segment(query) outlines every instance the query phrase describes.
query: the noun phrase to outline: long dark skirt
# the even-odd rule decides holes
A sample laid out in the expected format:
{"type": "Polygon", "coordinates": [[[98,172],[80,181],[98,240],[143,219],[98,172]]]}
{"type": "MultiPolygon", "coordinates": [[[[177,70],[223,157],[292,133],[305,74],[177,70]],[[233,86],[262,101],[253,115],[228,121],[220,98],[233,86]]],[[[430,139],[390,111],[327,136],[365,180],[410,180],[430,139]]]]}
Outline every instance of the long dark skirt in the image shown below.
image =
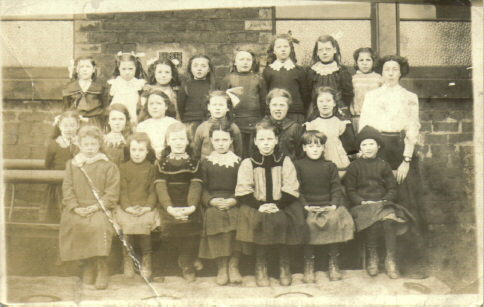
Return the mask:
{"type": "Polygon", "coordinates": [[[308,212],[307,214],[306,221],[308,225],[310,237],[308,244],[315,245],[323,245],[333,243],[345,242],[353,239],[353,236],[355,228],[353,220],[347,209],[343,205],[334,210],[323,212],[308,212]]]}
{"type": "Polygon", "coordinates": [[[203,225],[202,234],[199,251],[199,257],[202,258],[212,259],[220,257],[226,257],[231,255],[236,251],[240,251],[240,243],[235,240],[235,232],[237,224],[239,209],[238,207],[234,207],[228,210],[220,210],[214,207],[209,207],[203,211],[203,225]]]}
{"type": "Polygon", "coordinates": [[[309,235],[308,229],[305,220],[302,206],[298,202],[294,202],[285,208],[275,213],[262,213],[251,207],[242,204],[239,211],[239,218],[237,226],[237,232],[236,239],[243,242],[250,243],[254,243],[260,245],[272,245],[276,244],[291,245],[297,245],[306,243],[308,239],[309,235]]]}
{"type": "Polygon", "coordinates": [[[39,222],[59,223],[61,214],[62,192],[62,184],[49,184],[46,188],[43,201],[40,205],[39,212],[39,222]]]}

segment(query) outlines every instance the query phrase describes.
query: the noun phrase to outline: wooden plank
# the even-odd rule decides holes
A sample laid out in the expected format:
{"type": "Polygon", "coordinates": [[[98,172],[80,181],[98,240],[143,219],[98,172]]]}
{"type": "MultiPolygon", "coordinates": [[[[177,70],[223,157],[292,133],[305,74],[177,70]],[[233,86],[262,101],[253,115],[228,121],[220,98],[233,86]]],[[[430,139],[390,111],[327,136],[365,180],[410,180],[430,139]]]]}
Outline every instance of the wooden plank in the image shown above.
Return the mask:
{"type": "Polygon", "coordinates": [[[13,237],[20,238],[18,237],[29,238],[57,238],[59,234],[59,224],[52,224],[32,223],[10,222],[6,222],[6,233],[7,237],[13,237]]]}
{"type": "Polygon", "coordinates": [[[395,3],[377,3],[376,25],[377,31],[376,35],[377,39],[377,50],[378,54],[397,54],[398,50],[398,41],[397,39],[398,35],[397,12],[397,8],[395,3]]]}
{"type": "Polygon", "coordinates": [[[440,98],[451,99],[472,99],[472,80],[466,79],[428,79],[406,78],[401,80],[402,86],[411,91],[417,94],[419,98],[424,99],[440,98]]]}
{"type": "Polygon", "coordinates": [[[28,170],[32,170],[45,169],[45,161],[42,159],[4,159],[4,169],[28,170]]]}
{"type": "Polygon", "coordinates": [[[59,183],[63,180],[65,171],[60,170],[4,170],[4,179],[5,183],[42,183],[40,184],[49,183],[59,183]]]}

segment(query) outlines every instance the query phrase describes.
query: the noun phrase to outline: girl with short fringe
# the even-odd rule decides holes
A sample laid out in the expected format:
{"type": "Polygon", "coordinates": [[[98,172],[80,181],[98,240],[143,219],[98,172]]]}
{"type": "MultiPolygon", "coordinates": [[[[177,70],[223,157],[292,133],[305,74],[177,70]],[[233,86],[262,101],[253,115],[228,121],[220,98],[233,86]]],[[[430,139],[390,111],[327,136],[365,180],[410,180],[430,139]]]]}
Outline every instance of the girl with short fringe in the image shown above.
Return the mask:
{"type": "Polygon", "coordinates": [[[237,174],[240,164],[240,158],[229,149],[234,139],[235,131],[228,123],[219,122],[212,125],[209,130],[209,135],[214,151],[201,161],[201,170],[204,186],[202,197],[203,209],[203,219],[202,238],[200,243],[199,258],[216,259],[218,268],[216,283],[221,286],[229,283],[242,283],[242,278],[238,269],[238,265],[240,257],[240,244],[235,239],[235,231],[237,226],[238,204],[234,194],[237,181],[237,174]]]}
{"type": "Polygon", "coordinates": [[[331,281],[343,279],[339,269],[339,243],[348,241],[353,238],[354,228],[353,220],[346,208],[346,202],[343,190],[338,174],[338,170],[335,164],[324,159],[323,153],[325,149],[326,137],[322,132],[312,130],[304,133],[302,137],[302,147],[306,157],[295,162],[300,189],[300,201],[305,210],[306,220],[309,230],[309,240],[304,247],[305,266],[303,281],[307,283],[315,282],[314,268],[315,264],[315,249],[324,246],[328,246],[329,259],[328,274],[331,281]]]}
{"type": "Polygon", "coordinates": [[[60,224],[59,236],[60,252],[61,261],[73,261],[78,260],[82,262],[82,282],[89,285],[95,284],[96,289],[105,289],[108,285],[108,272],[107,257],[111,253],[112,238],[114,234],[114,230],[104,210],[112,210],[116,208],[119,199],[120,185],[119,169],[104,154],[99,151],[103,138],[102,132],[96,126],[83,126],[78,133],[78,137],[80,152],[71,160],[67,164],[62,186],[63,196],[63,209],[60,224]],[[100,198],[102,207],[94,193],[94,188],[100,198]]]}
{"type": "MultiPolygon", "coordinates": [[[[351,75],[347,68],[341,64],[341,53],[339,45],[336,39],[329,35],[322,35],[316,40],[313,51],[312,58],[312,64],[307,73],[309,90],[311,97],[311,104],[316,104],[316,90],[320,87],[324,86],[333,88],[335,91],[335,101],[338,108],[338,115],[344,119],[350,119],[349,108],[353,100],[354,95],[351,75]]],[[[312,116],[309,113],[308,117],[312,116]]],[[[312,111],[311,107],[309,110],[312,111]]]]}
{"type": "Polygon", "coordinates": [[[118,166],[123,162],[125,162],[127,157],[127,138],[132,134],[129,111],[124,105],[116,103],[109,106],[107,112],[108,119],[107,124],[107,133],[104,135],[102,147],[102,152],[114,163],[118,166]]]}
{"type": "Polygon", "coordinates": [[[236,49],[233,62],[229,75],[228,73],[221,82],[220,88],[225,91],[229,91],[233,90],[239,101],[236,104],[233,100],[234,108],[233,113],[234,121],[241,131],[243,142],[243,152],[242,157],[246,158],[250,155],[251,145],[251,140],[254,130],[255,124],[265,115],[266,105],[265,107],[266,87],[264,79],[258,75],[259,69],[259,63],[256,56],[253,52],[246,49],[236,49]],[[241,93],[236,92],[240,89],[241,93]]]}
{"type": "Polygon", "coordinates": [[[252,254],[255,247],[256,259],[255,275],[257,286],[269,286],[270,282],[267,273],[267,251],[269,247],[276,247],[279,253],[279,265],[280,270],[279,281],[281,285],[286,286],[291,285],[292,277],[290,270],[289,246],[298,245],[306,242],[308,233],[302,206],[298,203],[299,193],[299,185],[295,168],[290,158],[279,152],[276,145],[278,141],[277,128],[269,121],[263,120],[256,125],[254,143],[258,150],[249,158],[244,159],[241,164],[238,173],[235,195],[240,205],[237,229],[236,239],[242,242],[242,251],[247,254],[252,254]]]}
{"type": "Polygon", "coordinates": [[[148,115],[143,110],[149,94],[152,89],[159,89],[165,93],[169,98],[172,104],[175,108],[175,118],[180,121],[180,115],[178,109],[178,102],[180,99],[180,81],[177,68],[173,60],[167,59],[157,59],[153,62],[149,64],[147,75],[147,83],[143,88],[141,96],[141,111],[139,117],[139,122],[140,122],[146,119],[148,115]]]}
{"type": "Polygon", "coordinates": [[[356,71],[355,75],[352,76],[352,80],[355,96],[350,108],[353,126],[355,133],[357,133],[359,129],[358,125],[364,99],[367,92],[381,86],[383,82],[381,75],[375,72],[374,69],[378,64],[377,54],[370,48],[359,48],[354,52],[353,56],[355,63],[354,67],[356,71]]]}
{"type": "Polygon", "coordinates": [[[165,140],[166,144],[160,159],[155,162],[157,171],[155,183],[156,192],[161,209],[160,217],[161,221],[161,238],[178,250],[178,264],[186,281],[193,282],[196,278],[194,264],[198,254],[198,247],[200,242],[201,220],[200,208],[201,203],[202,185],[199,162],[190,155],[189,138],[186,126],[181,123],[177,122],[172,124],[167,128],[165,140]]]}
{"type": "Polygon", "coordinates": [[[62,92],[63,100],[63,111],[74,110],[78,112],[80,116],[87,120],[86,124],[95,125],[102,129],[104,126],[104,113],[105,109],[109,103],[105,98],[106,89],[105,88],[101,81],[97,80],[96,65],[94,59],[90,56],[82,56],[75,60],[71,78],[71,80],[65,87],[62,92]]]}
{"type": "Polygon", "coordinates": [[[180,95],[180,99],[178,102],[178,110],[183,123],[187,124],[191,139],[194,135],[197,128],[207,117],[205,103],[209,92],[215,89],[215,75],[213,65],[209,57],[205,55],[196,55],[191,57],[188,63],[187,72],[188,78],[182,83],[180,95]]]}
{"type": "Polygon", "coordinates": [[[206,157],[215,150],[211,142],[209,133],[210,129],[214,124],[223,123],[229,125],[233,132],[233,143],[230,148],[236,155],[241,156],[243,151],[243,145],[241,133],[237,125],[232,122],[232,102],[229,96],[224,91],[211,91],[207,101],[207,108],[211,117],[202,123],[196,130],[193,142],[193,147],[194,157],[198,159],[206,157]]]}
{"type": "Polygon", "coordinates": [[[114,78],[108,81],[107,83],[109,87],[108,92],[108,100],[110,104],[119,103],[125,105],[129,112],[132,124],[137,124],[137,109],[139,102],[141,92],[145,83],[145,78],[146,76],[139,58],[143,54],[127,53],[118,52],[115,56],[115,68],[113,74],[114,78]]]}
{"type": "Polygon", "coordinates": [[[280,34],[275,37],[268,48],[268,64],[262,74],[267,87],[266,93],[275,88],[279,88],[287,90],[291,95],[293,102],[288,112],[288,117],[301,124],[305,121],[309,102],[309,91],[305,69],[300,66],[296,65],[297,60],[295,54],[293,41],[290,35],[284,34],[280,34]]]}

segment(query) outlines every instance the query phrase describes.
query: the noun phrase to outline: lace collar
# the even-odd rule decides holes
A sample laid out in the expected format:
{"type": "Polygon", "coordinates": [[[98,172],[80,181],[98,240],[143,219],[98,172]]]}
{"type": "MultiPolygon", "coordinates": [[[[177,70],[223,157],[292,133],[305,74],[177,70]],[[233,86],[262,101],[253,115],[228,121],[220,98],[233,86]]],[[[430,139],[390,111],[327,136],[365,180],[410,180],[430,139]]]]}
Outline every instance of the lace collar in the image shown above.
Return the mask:
{"type": "Polygon", "coordinates": [[[240,161],[240,158],[235,154],[231,151],[229,151],[225,154],[221,154],[215,151],[213,151],[210,155],[206,157],[207,160],[211,162],[215,165],[219,165],[227,168],[232,167],[240,161]]]}
{"type": "Polygon", "coordinates": [[[339,67],[335,60],[333,62],[326,64],[319,62],[316,63],[310,68],[314,71],[320,75],[323,76],[331,74],[339,70],[339,67]]]}
{"type": "Polygon", "coordinates": [[[105,135],[104,136],[104,142],[109,146],[116,147],[122,144],[126,144],[126,141],[122,133],[115,133],[111,132],[105,135]]]}
{"type": "Polygon", "coordinates": [[[61,135],[59,135],[55,140],[58,145],[62,148],[67,148],[71,146],[71,144],[75,144],[76,142],[75,136],[74,138],[70,140],[65,138],[61,135]]]}
{"type": "Polygon", "coordinates": [[[271,64],[269,66],[276,71],[280,71],[281,68],[285,68],[288,71],[296,67],[292,60],[290,59],[288,59],[284,62],[282,62],[278,60],[276,60],[271,64]]]}
{"type": "Polygon", "coordinates": [[[168,159],[177,160],[188,159],[191,157],[186,152],[179,154],[171,152],[170,152],[168,156],[168,159]]]}
{"type": "Polygon", "coordinates": [[[81,153],[79,153],[72,159],[72,163],[74,166],[81,167],[85,165],[86,164],[91,164],[100,160],[109,161],[109,160],[106,155],[102,153],[98,153],[94,156],[90,158],[81,153]]]}

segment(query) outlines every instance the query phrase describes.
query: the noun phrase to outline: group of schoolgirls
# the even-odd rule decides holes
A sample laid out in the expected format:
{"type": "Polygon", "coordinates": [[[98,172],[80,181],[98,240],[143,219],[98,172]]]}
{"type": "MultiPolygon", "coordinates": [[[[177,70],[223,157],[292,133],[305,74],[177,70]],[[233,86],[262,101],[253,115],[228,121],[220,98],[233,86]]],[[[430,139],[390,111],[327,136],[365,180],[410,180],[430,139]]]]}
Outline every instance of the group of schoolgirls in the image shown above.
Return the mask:
{"type": "MultiPolygon", "coordinates": [[[[268,49],[269,61],[260,78],[256,58],[250,51],[236,50],[232,71],[216,87],[212,63],[206,55],[196,55],[189,60],[186,80],[181,82],[175,64],[169,59],[157,59],[151,62],[146,77],[137,54],[121,53],[116,55],[115,78],[108,81],[107,88],[97,80],[95,62],[91,57],[81,57],[76,62],[72,81],[63,91],[65,112],[56,118],[56,132],[47,149],[46,167],[66,170],[63,185],[49,185],[44,213],[46,219],[53,217],[46,212],[61,203],[60,228],[60,256],[62,261],[82,261],[82,281],[104,290],[108,284],[107,256],[111,253],[113,222],[121,228],[127,242],[138,246],[142,257],[135,256],[140,275],[147,279],[152,279],[152,251],[150,233],[159,227],[162,238],[178,250],[178,264],[186,281],[194,281],[202,259],[216,259],[218,270],[216,281],[219,285],[243,282],[238,267],[241,254],[256,255],[255,274],[257,286],[269,286],[267,249],[276,249],[279,255],[281,285],[291,285],[289,246],[304,245],[304,282],[315,282],[314,268],[315,248],[322,245],[329,246],[329,280],[342,279],[338,264],[339,244],[352,239],[354,231],[371,230],[366,237],[368,246],[375,246],[379,237],[375,226],[380,224],[386,229],[398,229],[408,221],[405,211],[394,203],[397,183],[388,164],[376,156],[382,143],[378,131],[368,126],[362,129],[355,139],[355,131],[365,92],[381,86],[380,76],[372,70],[375,56],[370,48],[360,48],[355,53],[357,72],[353,77],[341,63],[338,43],[330,36],[321,36],[315,44],[314,53],[315,62],[308,71],[295,64],[294,46],[289,35],[277,35],[268,49]],[[339,179],[344,175],[345,189],[339,179]]],[[[395,257],[396,230],[384,233],[387,252],[384,264],[390,278],[399,278],[395,257]]],[[[367,263],[367,272],[373,276],[378,274],[378,256],[374,247],[367,263]]],[[[129,277],[135,276],[132,255],[124,251],[124,274],[129,277]]]]}

